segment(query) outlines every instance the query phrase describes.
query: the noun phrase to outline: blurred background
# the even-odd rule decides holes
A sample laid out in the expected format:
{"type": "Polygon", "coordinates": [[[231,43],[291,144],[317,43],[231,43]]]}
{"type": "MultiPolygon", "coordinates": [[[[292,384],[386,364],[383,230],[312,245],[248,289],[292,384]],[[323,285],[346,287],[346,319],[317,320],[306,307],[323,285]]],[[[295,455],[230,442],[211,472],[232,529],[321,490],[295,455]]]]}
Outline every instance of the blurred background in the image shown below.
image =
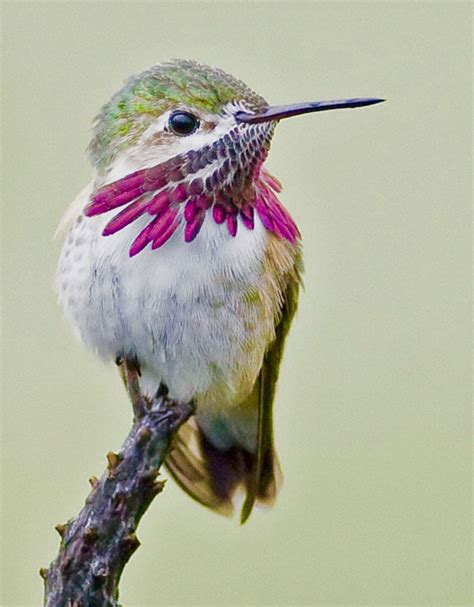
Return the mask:
{"type": "Polygon", "coordinates": [[[283,199],[301,227],[305,245],[306,287],[287,346],[276,402],[276,438],[286,480],[274,511],[254,514],[246,526],[221,518],[190,501],[171,481],[144,517],[138,533],[142,545],[126,568],[121,585],[121,602],[128,606],[304,605],[471,605],[470,415],[470,137],[470,7],[468,3],[342,2],[34,2],[3,2],[3,340],[3,471],[2,606],[41,604],[43,584],[36,571],[54,558],[59,542],[53,526],[77,513],[88,492],[87,477],[103,473],[106,451],[119,447],[131,424],[131,409],[114,367],[105,367],[75,341],[57,306],[53,283],[60,244],[51,238],[64,209],[89,180],[90,168],[85,152],[94,115],[129,75],[170,57],[194,58],[227,69],[275,104],[333,97],[383,96],[388,103],[372,108],[300,117],[279,125],[267,165],[284,184],[283,199]]]}

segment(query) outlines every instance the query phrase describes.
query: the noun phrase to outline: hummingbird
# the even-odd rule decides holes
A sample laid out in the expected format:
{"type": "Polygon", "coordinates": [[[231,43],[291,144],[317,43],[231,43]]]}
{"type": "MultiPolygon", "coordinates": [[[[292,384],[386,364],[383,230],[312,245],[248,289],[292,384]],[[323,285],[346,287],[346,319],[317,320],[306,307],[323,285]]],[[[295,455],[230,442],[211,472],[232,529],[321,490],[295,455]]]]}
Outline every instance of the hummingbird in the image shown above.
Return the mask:
{"type": "Polygon", "coordinates": [[[57,229],[64,238],[57,275],[58,298],[79,339],[105,361],[117,361],[132,398],[160,396],[195,405],[195,415],[180,428],[165,464],[178,485],[197,501],[220,514],[231,515],[241,506],[241,523],[246,521],[255,504],[272,505],[281,481],[281,468],[274,448],[272,412],[276,386],[285,340],[297,307],[302,271],[301,235],[292,216],[279,200],[282,185],[264,166],[276,125],[282,119],[312,112],[367,106],[384,101],[374,97],[271,106],[241,81],[222,70],[195,61],[177,59],[156,65],[129,79],[96,116],[89,151],[93,172],[92,180],[70,206],[57,229]]]}

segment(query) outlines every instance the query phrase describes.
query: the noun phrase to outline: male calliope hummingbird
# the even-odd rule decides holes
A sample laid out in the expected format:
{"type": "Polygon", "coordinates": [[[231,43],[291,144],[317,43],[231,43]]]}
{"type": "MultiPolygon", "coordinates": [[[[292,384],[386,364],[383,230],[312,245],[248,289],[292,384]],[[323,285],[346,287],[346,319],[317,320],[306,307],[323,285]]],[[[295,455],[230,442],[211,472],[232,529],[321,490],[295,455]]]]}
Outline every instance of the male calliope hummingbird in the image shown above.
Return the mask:
{"type": "Polygon", "coordinates": [[[242,82],[219,69],[189,60],[172,60],[131,77],[103,108],[96,119],[89,151],[94,170],[92,181],[73,202],[57,230],[65,236],[56,279],[60,302],[81,340],[105,360],[133,361],[142,395],[150,399],[158,393],[179,401],[194,402],[196,414],[180,428],[165,464],[178,484],[198,502],[222,514],[232,514],[239,494],[245,496],[241,513],[243,523],[256,503],[273,503],[281,475],[273,443],[272,406],[285,339],[296,309],[302,268],[300,231],[278,197],[282,185],[263,167],[275,127],[280,119],[311,112],[368,106],[383,100],[371,98],[323,101],[271,106],[242,82]]]}

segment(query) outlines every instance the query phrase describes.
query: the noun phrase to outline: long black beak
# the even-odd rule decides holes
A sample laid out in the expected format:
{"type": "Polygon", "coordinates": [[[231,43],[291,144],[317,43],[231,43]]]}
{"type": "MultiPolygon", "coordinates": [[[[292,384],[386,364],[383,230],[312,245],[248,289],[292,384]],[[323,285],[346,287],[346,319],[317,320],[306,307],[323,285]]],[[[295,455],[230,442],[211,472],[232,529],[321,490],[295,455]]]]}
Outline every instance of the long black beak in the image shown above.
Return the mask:
{"type": "Polygon", "coordinates": [[[307,102],[278,106],[272,106],[259,113],[248,113],[240,111],[236,113],[235,117],[237,121],[247,123],[259,123],[276,120],[303,114],[321,111],[349,108],[355,108],[373,105],[383,102],[386,99],[376,98],[353,98],[355,99],[332,100],[307,102]]]}

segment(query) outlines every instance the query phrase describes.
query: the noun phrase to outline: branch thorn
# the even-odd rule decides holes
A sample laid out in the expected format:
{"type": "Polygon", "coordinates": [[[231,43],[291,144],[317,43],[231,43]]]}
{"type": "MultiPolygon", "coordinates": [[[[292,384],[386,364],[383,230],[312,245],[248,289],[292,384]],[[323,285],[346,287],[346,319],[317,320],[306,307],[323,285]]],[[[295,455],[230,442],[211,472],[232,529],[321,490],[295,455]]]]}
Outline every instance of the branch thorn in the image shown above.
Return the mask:
{"type": "Polygon", "coordinates": [[[152,486],[152,490],[154,495],[157,495],[162,492],[165,486],[165,480],[161,481],[155,481],[152,486]]]}
{"type": "Polygon", "coordinates": [[[130,534],[124,537],[122,541],[122,545],[124,549],[128,552],[132,553],[140,546],[140,542],[135,534],[136,533],[130,533],[130,534]]]}
{"type": "Polygon", "coordinates": [[[62,523],[58,524],[54,527],[56,531],[57,531],[61,538],[64,538],[64,536],[66,532],[68,527],[67,523],[61,524],[62,523]]]}
{"type": "Polygon", "coordinates": [[[106,456],[108,463],[108,468],[109,472],[113,472],[117,466],[120,460],[120,458],[118,454],[114,452],[110,451],[106,454],[106,456]]]}

